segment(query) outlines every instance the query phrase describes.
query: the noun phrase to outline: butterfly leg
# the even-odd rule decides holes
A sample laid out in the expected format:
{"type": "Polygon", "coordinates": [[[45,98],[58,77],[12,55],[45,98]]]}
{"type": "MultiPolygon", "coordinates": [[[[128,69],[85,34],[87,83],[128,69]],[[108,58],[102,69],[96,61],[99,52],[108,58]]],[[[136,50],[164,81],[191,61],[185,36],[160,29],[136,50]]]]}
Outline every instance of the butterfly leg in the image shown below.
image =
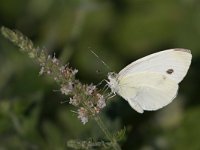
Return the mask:
{"type": "Polygon", "coordinates": [[[99,82],[96,86],[100,86],[103,82],[106,82],[107,84],[107,80],[105,79],[103,79],[103,80],[99,82]]]}
{"type": "Polygon", "coordinates": [[[106,97],[106,99],[110,99],[114,97],[115,95],[116,97],[116,93],[110,92],[106,97]]]}

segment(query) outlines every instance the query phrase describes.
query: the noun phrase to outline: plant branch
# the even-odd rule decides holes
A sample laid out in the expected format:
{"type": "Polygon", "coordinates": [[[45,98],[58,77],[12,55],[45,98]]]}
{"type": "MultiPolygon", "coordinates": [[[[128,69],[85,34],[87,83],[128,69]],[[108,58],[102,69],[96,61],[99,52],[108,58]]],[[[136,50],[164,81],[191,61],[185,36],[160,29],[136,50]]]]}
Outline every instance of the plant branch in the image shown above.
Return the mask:
{"type": "Polygon", "coordinates": [[[78,71],[77,69],[73,69],[67,65],[62,65],[58,59],[54,55],[53,57],[47,54],[45,50],[39,48],[35,48],[31,40],[30,40],[20,32],[11,30],[5,27],[1,27],[1,32],[6,38],[19,47],[21,51],[28,54],[30,58],[34,59],[41,67],[40,73],[38,74],[42,75],[44,74],[52,77],[60,86],[60,90],[62,94],[66,95],[71,97],[69,103],[77,108],[78,119],[79,118],[83,124],[87,123],[89,118],[94,118],[100,128],[106,136],[109,141],[111,142],[112,146],[115,150],[119,150],[121,149],[117,142],[115,138],[109,131],[101,119],[99,115],[100,112],[106,105],[104,96],[101,94],[99,89],[97,89],[95,85],[91,84],[90,85],[81,83],[80,81],[75,78],[75,76],[78,71]]]}

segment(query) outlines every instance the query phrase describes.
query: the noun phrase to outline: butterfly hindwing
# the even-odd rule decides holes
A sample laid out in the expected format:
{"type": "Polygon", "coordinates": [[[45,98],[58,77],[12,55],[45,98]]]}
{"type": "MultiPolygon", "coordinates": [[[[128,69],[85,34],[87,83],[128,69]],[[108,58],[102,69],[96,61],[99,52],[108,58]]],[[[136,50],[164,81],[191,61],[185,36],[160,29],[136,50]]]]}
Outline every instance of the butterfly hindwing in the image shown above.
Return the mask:
{"type": "Polygon", "coordinates": [[[133,109],[141,113],[145,110],[156,110],[170,103],[175,97],[177,93],[178,89],[178,84],[167,76],[159,73],[151,72],[142,72],[138,73],[130,74],[123,76],[119,82],[119,89],[118,94],[122,96],[123,98],[127,100],[133,109]]]}

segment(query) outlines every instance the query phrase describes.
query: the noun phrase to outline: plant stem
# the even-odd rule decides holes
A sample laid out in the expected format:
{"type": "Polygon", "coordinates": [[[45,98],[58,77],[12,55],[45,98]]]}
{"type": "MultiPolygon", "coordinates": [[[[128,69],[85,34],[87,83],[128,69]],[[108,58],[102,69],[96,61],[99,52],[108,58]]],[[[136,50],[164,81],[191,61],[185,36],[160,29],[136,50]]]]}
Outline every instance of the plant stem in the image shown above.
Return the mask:
{"type": "Polygon", "coordinates": [[[95,116],[95,118],[94,118],[98,125],[104,133],[109,141],[111,142],[114,149],[115,150],[121,150],[121,149],[115,138],[114,138],[106,127],[102,120],[101,120],[100,116],[95,116]]]}
{"type": "MultiPolygon", "coordinates": [[[[22,52],[26,52],[29,56],[30,57],[35,59],[40,65],[43,64],[47,65],[46,64],[48,61],[48,56],[44,50],[37,48],[35,48],[31,40],[30,40],[25,36],[21,33],[17,31],[10,30],[10,29],[5,27],[1,27],[1,31],[4,36],[18,46],[22,52]]],[[[115,138],[109,131],[101,119],[100,116],[96,115],[94,118],[100,128],[103,132],[107,138],[111,143],[114,150],[121,150],[121,149],[115,138]]],[[[85,93],[84,89],[85,85],[84,85],[79,82],[77,84],[77,80],[74,79],[75,78],[73,74],[71,72],[72,76],[70,81],[70,83],[73,79],[76,84],[74,86],[76,85],[78,90],[75,91],[74,95],[78,95],[79,96],[83,99],[87,99],[87,97],[82,96],[81,93],[85,93]],[[80,89],[80,93],[79,91],[80,89]]],[[[60,68],[58,64],[56,67],[51,68],[52,76],[55,77],[59,76],[55,73],[58,73],[60,68]]],[[[94,109],[90,108],[86,102],[82,102],[83,106],[88,109],[91,113],[91,114],[95,114],[94,109]]],[[[60,82],[65,82],[65,79],[61,73],[61,78],[63,77],[64,79],[60,79],[60,82]]],[[[20,128],[18,128],[18,125],[16,121],[14,120],[16,124],[18,130],[20,131],[20,128]]],[[[52,64],[52,61],[49,61],[51,67],[52,64]]],[[[93,98],[92,96],[89,98],[93,98]]]]}

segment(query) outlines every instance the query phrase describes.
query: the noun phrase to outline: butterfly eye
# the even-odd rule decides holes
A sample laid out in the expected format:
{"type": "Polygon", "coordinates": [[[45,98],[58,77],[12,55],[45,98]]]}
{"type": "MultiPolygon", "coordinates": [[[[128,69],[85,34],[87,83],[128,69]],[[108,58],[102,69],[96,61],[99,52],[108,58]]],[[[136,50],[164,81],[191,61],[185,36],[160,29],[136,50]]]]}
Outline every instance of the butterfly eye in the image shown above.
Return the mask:
{"type": "Polygon", "coordinates": [[[116,77],[116,73],[112,72],[111,76],[114,78],[116,77]]]}
{"type": "Polygon", "coordinates": [[[108,77],[114,79],[112,78],[116,78],[117,74],[114,72],[109,72],[108,75],[108,77]]]}

